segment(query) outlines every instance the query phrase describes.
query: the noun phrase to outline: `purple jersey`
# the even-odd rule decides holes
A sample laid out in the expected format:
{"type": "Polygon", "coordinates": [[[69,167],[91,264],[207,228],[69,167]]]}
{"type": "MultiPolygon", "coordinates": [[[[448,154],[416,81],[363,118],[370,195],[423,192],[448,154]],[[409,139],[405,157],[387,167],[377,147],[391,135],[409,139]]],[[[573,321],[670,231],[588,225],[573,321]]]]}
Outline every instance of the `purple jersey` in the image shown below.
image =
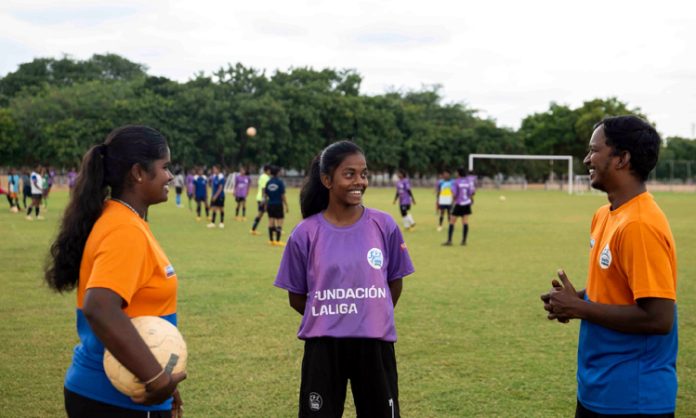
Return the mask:
{"type": "Polygon", "coordinates": [[[72,170],[67,173],[68,186],[69,188],[73,188],[75,185],[77,174],[75,171],[72,170]]]}
{"type": "Polygon", "coordinates": [[[237,175],[235,178],[234,193],[236,197],[246,198],[248,194],[249,189],[250,181],[249,177],[245,175],[237,175]]]}
{"type": "Polygon", "coordinates": [[[194,177],[192,174],[188,174],[186,177],[185,182],[188,196],[189,195],[193,195],[194,191],[194,177]]]}
{"type": "Polygon", "coordinates": [[[454,202],[455,205],[470,205],[472,202],[472,197],[475,191],[473,183],[468,178],[464,177],[460,177],[455,179],[452,187],[454,202]]]}
{"type": "Polygon", "coordinates": [[[306,306],[298,333],[300,339],[320,337],[351,338],[370,338],[388,341],[396,341],[393,305],[388,283],[415,272],[399,228],[389,214],[365,207],[362,217],[354,224],[347,227],[336,227],[325,219],[322,212],[306,218],[292,232],[287,243],[275,282],[276,286],[294,293],[307,296],[306,306]]]}
{"type": "Polygon", "coordinates": [[[396,186],[398,195],[399,195],[399,199],[400,205],[411,205],[412,201],[411,194],[411,187],[410,182],[408,178],[403,178],[398,181],[396,186]]]}

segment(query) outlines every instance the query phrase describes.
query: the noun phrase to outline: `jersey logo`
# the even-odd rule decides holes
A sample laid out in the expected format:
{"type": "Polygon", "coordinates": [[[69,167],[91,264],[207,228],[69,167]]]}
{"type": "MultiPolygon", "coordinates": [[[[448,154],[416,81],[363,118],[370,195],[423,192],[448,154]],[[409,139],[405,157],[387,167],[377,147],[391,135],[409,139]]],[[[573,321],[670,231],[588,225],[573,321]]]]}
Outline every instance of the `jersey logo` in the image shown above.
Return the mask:
{"type": "Polygon", "coordinates": [[[378,248],[373,248],[368,251],[367,256],[367,261],[371,267],[378,270],[382,268],[384,261],[382,251],[378,248]]]}
{"type": "Polygon", "coordinates": [[[612,256],[611,252],[609,248],[609,244],[607,244],[602,251],[599,258],[599,264],[602,269],[608,269],[611,264],[612,260],[612,256]]]}
{"type": "Polygon", "coordinates": [[[170,264],[165,267],[165,270],[166,278],[169,278],[175,275],[175,271],[172,265],[170,264]]]}
{"type": "Polygon", "coordinates": [[[312,411],[319,411],[323,405],[323,401],[321,395],[315,392],[311,392],[309,395],[309,409],[312,411]]]}
{"type": "Polygon", "coordinates": [[[277,184],[271,184],[267,186],[268,190],[272,192],[276,191],[279,188],[277,184]]]}
{"type": "Polygon", "coordinates": [[[590,249],[592,249],[593,248],[595,244],[595,241],[592,237],[590,240],[590,249]]]}

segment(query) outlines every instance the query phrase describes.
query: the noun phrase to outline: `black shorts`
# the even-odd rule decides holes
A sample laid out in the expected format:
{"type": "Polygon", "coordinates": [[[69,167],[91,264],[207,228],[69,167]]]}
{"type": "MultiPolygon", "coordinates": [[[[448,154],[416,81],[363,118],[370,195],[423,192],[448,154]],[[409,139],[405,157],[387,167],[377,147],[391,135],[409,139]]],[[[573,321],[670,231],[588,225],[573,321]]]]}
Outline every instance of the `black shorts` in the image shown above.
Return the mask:
{"type": "Polygon", "coordinates": [[[43,193],[37,193],[39,194],[32,193],[31,196],[32,200],[33,199],[41,200],[43,197],[44,196],[43,193]]]}
{"type": "Polygon", "coordinates": [[[266,210],[266,206],[264,202],[262,201],[257,201],[257,210],[260,215],[262,215],[266,210]]]}
{"type": "Polygon", "coordinates": [[[333,338],[324,337],[305,340],[299,403],[299,417],[337,417],[342,415],[346,396],[347,381],[350,380],[357,416],[395,418],[400,417],[398,397],[398,377],[393,343],[374,339],[358,338],[333,338]]]}
{"type": "Polygon", "coordinates": [[[207,197],[203,196],[204,197],[199,196],[195,196],[195,201],[197,202],[201,202],[206,203],[207,197]]]}
{"type": "Polygon", "coordinates": [[[224,195],[220,195],[217,199],[213,200],[211,198],[211,202],[210,206],[213,207],[220,207],[220,208],[224,207],[225,198],[224,195]]]}
{"type": "Polygon", "coordinates": [[[405,205],[401,204],[400,207],[401,216],[403,217],[407,216],[408,212],[411,208],[411,205],[405,205]]]}
{"type": "Polygon", "coordinates": [[[602,414],[596,413],[584,407],[578,399],[576,406],[575,418],[641,418],[674,418],[675,416],[674,412],[670,413],[660,414],[631,414],[609,415],[602,414]]]}
{"type": "Polygon", "coordinates": [[[455,205],[452,211],[452,216],[459,217],[470,215],[472,214],[471,206],[470,204],[468,205],[455,205]]]}
{"type": "Polygon", "coordinates": [[[128,409],[108,404],[91,399],[70,391],[64,387],[64,402],[68,418],[92,418],[96,417],[103,418],[172,418],[171,410],[148,411],[144,411],[128,409]]]}
{"type": "Polygon", "coordinates": [[[448,212],[450,211],[452,206],[451,205],[447,205],[439,204],[438,207],[440,211],[446,210],[448,212]]]}
{"type": "Polygon", "coordinates": [[[184,187],[176,186],[175,185],[175,190],[176,194],[182,194],[183,188],[184,187]]]}
{"type": "Polygon", "coordinates": [[[239,203],[241,202],[245,202],[246,201],[246,197],[235,197],[235,201],[239,203]]]}
{"type": "Polygon", "coordinates": [[[283,204],[268,204],[267,210],[268,212],[268,217],[270,218],[279,219],[283,219],[284,217],[284,211],[283,204]]]}

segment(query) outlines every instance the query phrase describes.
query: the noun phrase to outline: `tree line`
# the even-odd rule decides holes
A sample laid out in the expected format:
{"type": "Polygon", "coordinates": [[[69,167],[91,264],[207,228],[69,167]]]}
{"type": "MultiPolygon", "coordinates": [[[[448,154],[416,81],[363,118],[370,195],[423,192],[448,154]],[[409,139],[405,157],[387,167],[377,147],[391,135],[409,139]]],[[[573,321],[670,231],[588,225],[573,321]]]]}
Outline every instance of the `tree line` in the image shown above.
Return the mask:
{"type": "MultiPolygon", "coordinates": [[[[592,99],[575,108],[551,102],[547,111],[526,116],[517,131],[499,126],[494,120],[480,117],[477,110],[461,103],[445,103],[437,85],[414,91],[390,91],[375,96],[360,93],[362,78],[355,70],[296,68],[271,73],[239,64],[225,66],[211,74],[197,73],[186,83],[148,74],[146,67],[114,54],[97,54],[86,60],[77,60],[67,56],[60,58],[36,58],[0,79],[0,166],[17,166],[43,163],[58,167],[77,166],[86,148],[101,141],[113,128],[125,124],[146,124],[157,128],[169,139],[174,162],[187,167],[195,165],[236,167],[243,165],[254,169],[269,162],[290,169],[305,170],[313,156],[326,145],[339,139],[351,139],[365,149],[372,170],[391,173],[399,167],[414,175],[430,175],[445,168],[453,169],[466,164],[469,153],[560,154],[574,155],[577,173],[585,172],[581,164],[594,123],[609,115],[635,114],[648,119],[639,108],[631,107],[616,98],[592,99]],[[245,130],[252,125],[259,133],[254,137],[248,137],[245,130]]],[[[549,174],[549,163],[482,161],[476,171],[526,174],[530,179],[540,179],[549,174]]],[[[667,138],[662,156],[674,160],[696,160],[696,141],[680,138],[667,138]]],[[[556,170],[561,175],[566,168],[559,166],[556,170]]]]}

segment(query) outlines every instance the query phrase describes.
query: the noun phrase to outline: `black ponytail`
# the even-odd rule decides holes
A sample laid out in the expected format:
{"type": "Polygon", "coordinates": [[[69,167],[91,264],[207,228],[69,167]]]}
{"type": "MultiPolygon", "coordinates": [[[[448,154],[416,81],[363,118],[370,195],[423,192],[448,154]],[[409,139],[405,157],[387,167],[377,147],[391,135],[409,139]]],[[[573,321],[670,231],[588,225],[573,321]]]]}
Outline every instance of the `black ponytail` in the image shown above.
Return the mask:
{"type": "Polygon", "coordinates": [[[165,156],[168,148],[165,138],[156,130],[143,126],[125,126],[115,130],[108,135],[103,145],[93,146],[84,156],[76,182],[62,220],[57,238],[51,246],[44,277],[49,287],[59,292],[74,290],[78,282],[83,251],[88,237],[94,225],[101,214],[107,196],[118,197],[129,184],[128,173],[134,164],[140,164],[146,171],[150,170],[152,162],[165,156]]]}
{"type": "Polygon", "coordinates": [[[322,152],[313,159],[306,178],[300,193],[300,201],[302,216],[306,218],[322,211],[328,207],[329,199],[329,190],[325,187],[321,181],[321,174],[331,177],[336,167],[338,167],[344,159],[350,155],[359,154],[363,154],[362,149],[351,141],[343,140],[334,143],[325,148],[322,152]]]}
{"type": "Polygon", "coordinates": [[[302,216],[306,218],[314,214],[318,213],[327,208],[329,200],[329,190],[322,184],[320,176],[320,155],[316,155],[312,161],[307,178],[306,178],[300,193],[300,200],[302,216]]]}

